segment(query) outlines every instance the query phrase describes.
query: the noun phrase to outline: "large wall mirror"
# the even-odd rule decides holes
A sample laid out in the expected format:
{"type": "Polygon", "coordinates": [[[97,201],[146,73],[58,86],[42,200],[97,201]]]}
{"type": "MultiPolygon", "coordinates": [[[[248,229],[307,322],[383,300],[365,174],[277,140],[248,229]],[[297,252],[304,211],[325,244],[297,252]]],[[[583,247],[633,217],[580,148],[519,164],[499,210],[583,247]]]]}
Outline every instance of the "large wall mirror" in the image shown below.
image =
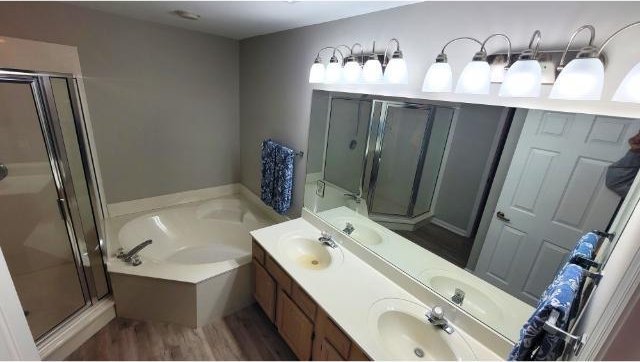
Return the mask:
{"type": "MultiPolygon", "coordinates": [[[[377,254],[509,339],[516,340],[521,326],[581,235],[592,230],[609,231],[640,167],[640,124],[638,120],[595,115],[472,104],[454,103],[321,91],[315,90],[312,99],[305,194],[305,207],[377,254]]],[[[603,261],[614,244],[600,248],[598,258],[603,261]]]]}

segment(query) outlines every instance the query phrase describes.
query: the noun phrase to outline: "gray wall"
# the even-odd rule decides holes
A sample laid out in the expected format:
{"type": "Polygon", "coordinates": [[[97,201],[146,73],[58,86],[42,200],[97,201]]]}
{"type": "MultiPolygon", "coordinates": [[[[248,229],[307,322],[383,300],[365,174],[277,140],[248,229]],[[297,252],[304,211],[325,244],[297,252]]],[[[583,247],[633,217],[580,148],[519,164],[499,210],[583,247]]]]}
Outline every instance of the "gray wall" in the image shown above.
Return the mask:
{"type": "Polygon", "coordinates": [[[239,181],[239,79],[238,42],[234,40],[116,16],[63,3],[30,3],[0,2],[0,34],[8,36],[77,46],[92,120],[107,201],[110,203],[220,185],[239,181]]]}
{"type": "MultiPolygon", "coordinates": [[[[504,32],[513,37],[515,49],[523,49],[535,29],[542,30],[544,50],[562,48],[573,30],[587,22],[597,27],[596,42],[600,42],[618,27],[636,20],[640,17],[640,3],[636,2],[554,2],[552,7],[549,3],[521,2],[426,2],[380,12],[243,40],[240,44],[241,83],[240,100],[241,104],[242,182],[256,193],[259,189],[259,146],[262,139],[270,137],[280,140],[297,149],[306,150],[312,90],[314,86],[308,83],[308,71],[318,50],[323,46],[363,42],[369,50],[372,39],[382,43],[395,36],[400,40],[408,65],[410,80],[409,86],[315,86],[321,89],[427,98],[420,88],[426,70],[447,40],[464,35],[483,37],[496,32],[504,32]]],[[[561,102],[545,99],[505,99],[494,96],[463,96],[451,95],[438,98],[442,100],[514,105],[593,113],[614,112],[635,107],[607,102],[561,102]]],[[[640,48],[631,46],[638,33],[631,31],[615,40],[607,50],[611,60],[606,70],[605,96],[609,98],[624,75],[640,59],[640,48]]],[[[461,43],[450,47],[448,54],[456,77],[477,48],[473,45],[461,43]]],[[[297,166],[295,181],[296,185],[291,215],[298,215],[302,205],[305,168],[303,159],[297,166]]],[[[505,49],[497,38],[488,47],[489,52],[505,49]]],[[[550,87],[544,87],[544,92],[548,92],[550,87]]],[[[493,94],[497,93],[494,85],[493,94]]]]}
{"type": "Polygon", "coordinates": [[[503,125],[503,107],[498,107],[479,105],[462,105],[459,110],[449,151],[443,171],[434,212],[434,218],[460,229],[469,231],[469,225],[474,220],[479,207],[478,200],[484,192],[488,176],[488,170],[494,157],[497,145],[496,141],[499,137],[499,131],[503,125]]]}

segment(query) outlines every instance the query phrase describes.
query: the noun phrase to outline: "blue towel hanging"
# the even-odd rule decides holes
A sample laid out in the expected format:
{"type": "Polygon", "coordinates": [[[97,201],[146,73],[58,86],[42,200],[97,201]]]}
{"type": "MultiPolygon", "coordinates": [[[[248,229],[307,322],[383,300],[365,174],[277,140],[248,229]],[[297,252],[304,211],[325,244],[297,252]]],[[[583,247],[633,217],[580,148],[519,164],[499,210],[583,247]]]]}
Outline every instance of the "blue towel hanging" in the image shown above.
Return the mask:
{"type": "Polygon", "coordinates": [[[289,209],[291,205],[293,186],[293,173],[295,152],[291,149],[282,145],[278,145],[275,152],[275,173],[274,190],[272,202],[273,209],[280,214],[284,214],[289,209]]]}
{"type": "Polygon", "coordinates": [[[293,186],[293,176],[294,158],[296,154],[293,150],[269,139],[262,142],[261,164],[262,162],[261,200],[277,212],[283,214],[289,209],[291,205],[293,186]]]}
{"type": "Polygon", "coordinates": [[[594,252],[593,245],[587,242],[579,241],[576,246],[570,254],[569,259],[569,263],[577,264],[585,268],[589,267],[588,263],[593,262],[594,252]]]}
{"type": "Polygon", "coordinates": [[[579,243],[587,243],[592,245],[593,250],[597,249],[598,242],[600,238],[596,233],[592,232],[588,232],[580,238],[579,243]]]}
{"type": "Polygon", "coordinates": [[[579,266],[572,264],[566,264],[543,294],[536,309],[520,331],[520,338],[509,355],[508,360],[555,360],[560,357],[564,349],[565,344],[563,336],[547,333],[544,329],[545,322],[549,319],[552,310],[558,311],[559,315],[556,326],[565,330],[568,328],[573,309],[578,303],[584,277],[584,270],[579,266]]]}
{"type": "Polygon", "coordinates": [[[261,177],[261,191],[260,198],[267,206],[272,206],[273,202],[273,193],[275,178],[275,158],[276,144],[271,140],[269,139],[262,142],[261,159],[262,168],[261,177]]]}

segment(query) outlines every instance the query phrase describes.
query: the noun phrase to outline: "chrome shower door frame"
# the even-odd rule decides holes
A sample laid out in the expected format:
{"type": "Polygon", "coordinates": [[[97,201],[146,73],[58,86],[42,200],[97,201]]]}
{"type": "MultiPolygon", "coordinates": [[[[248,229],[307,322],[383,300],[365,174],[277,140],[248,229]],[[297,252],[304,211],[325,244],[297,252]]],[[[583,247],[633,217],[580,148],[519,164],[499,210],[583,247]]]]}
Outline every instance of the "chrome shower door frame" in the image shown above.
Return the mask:
{"type": "MultiPolygon", "coordinates": [[[[71,74],[32,72],[0,69],[0,82],[9,82],[29,84],[31,88],[34,101],[49,163],[52,173],[61,214],[66,228],[85,304],[47,332],[38,338],[35,344],[39,347],[54,335],[68,323],[70,319],[86,310],[99,300],[96,290],[93,275],[85,270],[79,245],[83,242],[86,247],[81,218],[70,169],[50,78],[64,78],[67,84],[82,163],[90,199],[98,241],[103,263],[107,260],[103,249],[104,243],[104,220],[93,165],[80,104],[76,81],[71,74]]],[[[108,284],[109,278],[105,275],[108,284]]]]}
{"type": "MultiPolygon", "coordinates": [[[[377,130],[376,140],[374,145],[372,167],[369,182],[367,197],[368,212],[372,215],[377,215],[403,217],[416,217],[413,214],[418,193],[431,132],[435,115],[435,107],[432,105],[404,102],[388,101],[383,101],[375,100],[372,108],[371,117],[373,118],[375,105],[379,103],[381,107],[377,130]],[[377,213],[372,211],[380,165],[382,161],[382,152],[384,145],[384,134],[387,122],[388,112],[389,107],[417,109],[428,111],[427,119],[421,142],[420,152],[418,157],[416,171],[413,180],[410,199],[408,205],[406,215],[377,213]]],[[[371,128],[375,127],[374,119],[370,120],[371,128]]],[[[367,145],[367,154],[369,151],[369,145],[367,145]]]]}

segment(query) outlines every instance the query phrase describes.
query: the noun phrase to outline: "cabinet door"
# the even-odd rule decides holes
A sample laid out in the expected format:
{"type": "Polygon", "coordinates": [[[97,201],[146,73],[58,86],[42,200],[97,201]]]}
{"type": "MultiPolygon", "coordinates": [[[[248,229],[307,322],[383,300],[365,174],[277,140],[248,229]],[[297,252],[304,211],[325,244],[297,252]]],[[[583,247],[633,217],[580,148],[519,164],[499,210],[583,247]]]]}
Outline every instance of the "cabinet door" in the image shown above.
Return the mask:
{"type": "Polygon", "coordinates": [[[269,274],[261,265],[254,261],[253,263],[254,271],[254,296],[257,302],[265,312],[271,321],[275,322],[276,295],[276,284],[273,278],[269,274]]]}
{"type": "Polygon", "coordinates": [[[343,357],[340,354],[331,344],[327,339],[323,339],[320,343],[320,352],[318,360],[323,361],[344,361],[343,357]]]}
{"type": "Polygon", "coordinates": [[[278,289],[277,298],[277,311],[276,316],[277,320],[276,324],[280,334],[292,350],[300,360],[309,360],[311,355],[313,336],[313,329],[314,325],[311,321],[303,312],[287,295],[282,289],[278,289]]]}

